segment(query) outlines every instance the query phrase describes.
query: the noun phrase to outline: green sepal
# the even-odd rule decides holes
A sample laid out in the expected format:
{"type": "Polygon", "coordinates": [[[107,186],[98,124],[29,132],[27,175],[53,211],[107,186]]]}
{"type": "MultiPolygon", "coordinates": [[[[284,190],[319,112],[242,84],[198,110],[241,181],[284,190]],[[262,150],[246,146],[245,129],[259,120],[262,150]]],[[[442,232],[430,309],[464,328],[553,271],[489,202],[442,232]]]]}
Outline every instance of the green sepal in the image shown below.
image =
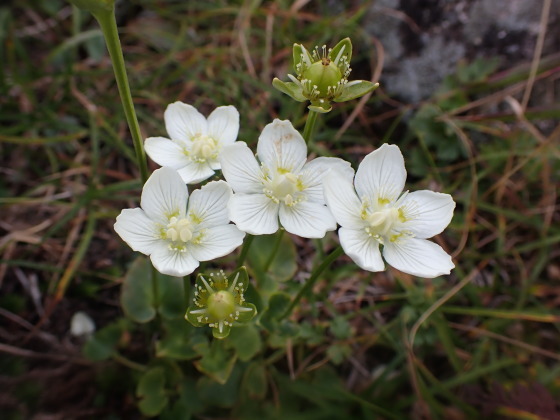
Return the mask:
{"type": "Polygon", "coordinates": [[[313,111],[319,113],[327,113],[331,111],[332,110],[332,106],[329,101],[322,104],[320,103],[313,103],[307,107],[311,111],[313,111]]]}
{"type": "Polygon", "coordinates": [[[272,82],[273,87],[285,94],[289,96],[293,99],[299,102],[303,102],[308,99],[303,95],[303,91],[302,87],[293,82],[284,82],[277,78],[274,78],[272,82]]]}
{"type": "Polygon", "coordinates": [[[206,324],[199,322],[197,318],[198,318],[199,315],[190,313],[192,310],[196,310],[198,308],[191,306],[189,306],[187,310],[185,315],[185,319],[195,327],[202,327],[206,324]]]}
{"type": "Polygon", "coordinates": [[[360,80],[358,81],[352,81],[347,84],[343,89],[340,95],[333,100],[336,102],[343,102],[355,99],[360,97],[375,90],[379,85],[379,83],[373,83],[369,81],[360,80]]]}
{"type": "Polygon", "coordinates": [[[221,332],[218,327],[213,327],[212,329],[213,337],[217,339],[223,339],[227,337],[230,333],[232,328],[228,325],[223,324],[221,332]]]}
{"type": "Polygon", "coordinates": [[[235,321],[234,326],[236,323],[243,324],[250,322],[254,317],[257,313],[256,306],[250,303],[246,303],[241,306],[243,307],[252,309],[250,310],[252,311],[240,312],[238,320],[235,321]]]}
{"type": "Polygon", "coordinates": [[[331,51],[329,54],[329,57],[338,67],[340,62],[341,58],[345,56],[348,60],[345,62],[349,64],[352,56],[352,44],[350,38],[347,37],[339,42],[331,51]]]}
{"type": "Polygon", "coordinates": [[[311,66],[312,62],[312,56],[304,46],[301,44],[294,43],[293,48],[293,62],[294,70],[299,77],[303,72],[307,68],[311,66]],[[298,70],[298,65],[301,67],[298,70]]]}

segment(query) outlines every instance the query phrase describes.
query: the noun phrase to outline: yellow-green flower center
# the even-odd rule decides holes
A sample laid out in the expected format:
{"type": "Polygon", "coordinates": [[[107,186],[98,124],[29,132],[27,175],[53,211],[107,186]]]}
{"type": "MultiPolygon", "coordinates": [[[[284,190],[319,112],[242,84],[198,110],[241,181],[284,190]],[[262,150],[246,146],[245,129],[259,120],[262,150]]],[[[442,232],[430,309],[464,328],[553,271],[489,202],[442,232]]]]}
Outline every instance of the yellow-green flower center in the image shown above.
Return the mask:
{"type": "Polygon", "coordinates": [[[197,162],[201,163],[205,162],[210,159],[216,159],[218,152],[218,142],[213,138],[207,135],[203,134],[198,134],[192,138],[192,145],[189,153],[192,159],[197,162]]]}
{"type": "Polygon", "coordinates": [[[325,57],[320,60],[312,64],[309,68],[304,71],[302,78],[309,81],[311,86],[317,91],[317,96],[322,98],[331,96],[335,93],[336,88],[343,78],[340,70],[338,66],[326,57],[325,57]]]}
{"type": "Polygon", "coordinates": [[[234,312],[236,307],[235,303],[235,299],[232,293],[226,290],[222,290],[209,295],[207,302],[208,314],[218,321],[222,321],[229,317],[234,312]]]}
{"type": "Polygon", "coordinates": [[[186,218],[182,218],[172,217],[169,222],[165,230],[166,238],[174,242],[181,242],[185,243],[191,240],[193,236],[192,227],[191,222],[186,218]]]}
{"type": "Polygon", "coordinates": [[[391,231],[395,222],[399,220],[399,210],[396,208],[385,208],[378,211],[368,214],[365,219],[369,225],[366,229],[366,231],[369,235],[377,238],[387,236],[391,231]]]}
{"type": "Polygon", "coordinates": [[[272,179],[266,179],[265,184],[264,193],[276,203],[282,202],[289,206],[294,205],[297,201],[297,192],[301,190],[298,176],[290,172],[278,172],[272,176],[272,179]]]}

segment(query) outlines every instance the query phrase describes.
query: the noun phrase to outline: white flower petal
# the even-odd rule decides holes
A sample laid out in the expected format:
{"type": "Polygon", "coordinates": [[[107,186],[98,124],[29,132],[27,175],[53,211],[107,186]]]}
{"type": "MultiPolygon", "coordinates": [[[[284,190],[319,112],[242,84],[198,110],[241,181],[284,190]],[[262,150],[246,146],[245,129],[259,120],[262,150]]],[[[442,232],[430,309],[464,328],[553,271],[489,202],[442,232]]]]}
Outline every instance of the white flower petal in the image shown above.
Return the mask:
{"type": "Polygon", "coordinates": [[[382,199],[393,201],[397,199],[399,195],[403,190],[406,179],[406,171],[403,156],[398,146],[385,144],[375,151],[367,155],[360,164],[356,173],[355,182],[356,190],[360,198],[367,197],[371,199],[382,199]]]}
{"type": "Polygon", "coordinates": [[[189,184],[196,184],[210,177],[215,173],[213,169],[209,166],[208,162],[197,162],[189,160],[184,166],[177,171],[181,177],[184,183],[189,184]]]}
{"type": "Polygon", "coordinates": [[[169,139],[161,137],[150,137],[145,140],[144,147],[147,154],[152,160],[161,166],[165,166],[178,170],[187,164],[190,160],[183,152],[183,147],[179,144],[169,139]]]}
{"type": "Polygon", "coordinates": [[[327,231],[332,231],[336,229],[336,222],[330,211],[322,204],[308,201],[304,201],[291,206],[281,205],[279,211],[279,217],[281,225],[289,232],[296,235],[307,238],[323,238],[327,231]]]}
{"type": "Polygon", "coordinates": [[[181,140],[185,142],[190,142],[193,137],[198,134],[207,134],[208,129],[205,117],[196,110],[193,106],[180,102],[174,102],[176,103],[169,104],[164,114],[166,129],[171,139],[177,140],[181,140]]]}
{"type": "Polygon", "coordinates": [[[192,256],[190,252],[181,252],[176,250],[172,250],[166,242],[161,242],[150,258],[154,266],[160,273],[172,276],[181,277],[190,274],[199,266],[199,262],[192,256]]]}
{"type": "MultiPolygon", "coordinates": [[[[211,158],[207,160],[207,163],[211,169],[215,171],[217,170],[221,170],[221,166],[219,158],[219,156],[216,158],[211,158]]],[[[221,154],[221,151],[220,152],[221,154]]]]}
{"type": "Polygon", "coordinates": [[[330,157],[319,157],[306,163],[302,169],[300,174],[302,182],[305,188],[305,192],[309,201],[313,201],[321,203],[325,203],[323,188],[323,181],[326,175],[331,171],[338,171],[338,174],[349,180],[350,184],[352,182],[354,175],[354,171],[351,167],[349,162],[344,161],[343,159],[330,157]]]}
{"type": "Polygon", "coordinates": [[[224,147],[220,155],[220,160],[223,174],[226,180],[236,193],[262,193],[263,189],[262,178],[262,172],[252,152],[248,147],[245,142],[238,141],[231,145],[224,147]]]}
{"type": "Polygon", "coordinates": [[[347,255],[361,268],[365,270],[375,272],[384,270],[385,266],[382,260],[378,242],[367,234],[364,229],[349,229],[341,227],[338,232],[341,245],[347,255]]]}
{"type": "Polygon", "coordinates": [[[333,214],[336,220],[342,227],[356,229],[364,228],[367,224],[361,217],[361,202],[354,190],[352,183],[342,174],[332,170],[326,177],[323,183],[324,195],[328,207],[333,214]]]}
{"type": "Polygon", "coordinates": [[[449,274],[454,265],[449,255],[438,245],[425,239],[411,238],[407,238],[400,241],[393,242],[387,241],[384,246],[383,255],[386,261],[391,265],[401,271],[416,276],[427,278],[433,278],[445,274],[449,274]]]}
{"type": "Polygon", "coordinates": [[[255,235],[270,234],[278,231],[278,209],[279,205],[274,202],[263,194],[234,194],[229,203],[229,214],[230,218],[237,226],[240,230],[255,235]]]}
{"type": "Polygon", "coordinates": [[[187,215],[201,228],[211,227],[219,225],[225,225],[230,222],[228,214],[228,203],[233,194],[230,186],[224,181],[212,181],[203,186],[201,189],[193,191],[189,199],[187,215]]]}
{"type": "Polygon", "coordinates": [[[260,161],[268,167],[272,169],[280,168],[290,172],[298,173],[304,165],[307,158],[307,147],[305,141],[298,131],[294,129],[290,121],[283,121],[276,119],[271,123],[266,125],[259,137],[257,148],[257,154],[260,161]]]}
{"type": "Polygon", "coordinates": [[[186,213],[186,207],[188,195],[188,190],[180,175],[174,169],[164,167],[155,170],[146,182],[143,188],[141,198],[141,206],[149,218],[159,223],[166,224],[169,219],[174,216],[184,216],[186,213]]]}
{"type": "Polygon", "coordinates": [[[211,227],[203,230],[201,239],[199,243],[189,243],[189,249],[195,258],[200,261],[207,261],[224,256],[229,254],[242,244],[245,233],[241,231],[233,224],[227,224],[227,225],[211,227]]]}
{"type": "Polygon", "coordinates": [[[161,239],[158,226],[150,219],[142,209],[138,208],[132,209],[125,209],[117,216],[114,228],[121,238],[135,251],[141,252],[146,255],[150,255],[156,248],[161,239]]]}
{"type": "Polygon", "coordinates": [[[400,206],[406,219],[411,219],[403,223],[403,227],[411,231],[418,238],[430,238],[442,232],[452,220],[455,203],[450,195],[426,190],[408,193],[400,206]]]}
{"type": "Polygon", "coordinates": [[[234,142],[237,138],[239,130],[239,113],[235,107],[230,105],[231,106],[222,106],[215,109],[208,118],[208,135],[223,145],[230,144],[234,142]]]}

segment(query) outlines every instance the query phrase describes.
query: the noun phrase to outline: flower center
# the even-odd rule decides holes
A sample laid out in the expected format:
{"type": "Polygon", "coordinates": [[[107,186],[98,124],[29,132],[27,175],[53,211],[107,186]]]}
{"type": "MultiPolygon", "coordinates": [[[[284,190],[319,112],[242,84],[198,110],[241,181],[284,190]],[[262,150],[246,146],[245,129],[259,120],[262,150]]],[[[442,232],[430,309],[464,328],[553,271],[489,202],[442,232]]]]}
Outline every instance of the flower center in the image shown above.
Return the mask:
{"type": "Polygon", "coordinates": [[[399,218],[399,210],[396,208],[386,208],[367,215],[366,220],[370,226],[366,228],[366,232],[370,235],[376,237],[381,237],[386,236],[391,231],[394,224],[399,218]]]}
{"type": "Polygon", "coordinates": [[[169,221],[166,231],[166,238],[174,242],[180,241],[185,243],[192,239],[193,235],[191,223],[187,218],[182,218],[172,217],[169,221]]]}
{"type": "Polygon", "coordinates": [[[212,294],[208,298],[207,303],[208,313],[214,318],[219,321],[223,321],[235,311],[236,307],[235,303],[235,299],[232,293],[226,290],[222,290],[212,294]]]}
{"type": "Polygon", "coordinates": [[[291,206],[297,202],[295,195],[299,191],[298,184],[298,177],[290,172],[285,172],[283,173],[277,173],[271,180],[267,180],[265,183],[264,193],[274,201],[278,203],[282,201],[287,205],[291,206]]]}
{"type": "Polygon", "coordinates": [[[192,139],[192,148],[191,146],[190,154],[193,160],[199,163],[204,163],[209,159],[217,157],[218,148],[218,144],[216,140],[206,135],[202,134],[196,134],[192,139]]]}

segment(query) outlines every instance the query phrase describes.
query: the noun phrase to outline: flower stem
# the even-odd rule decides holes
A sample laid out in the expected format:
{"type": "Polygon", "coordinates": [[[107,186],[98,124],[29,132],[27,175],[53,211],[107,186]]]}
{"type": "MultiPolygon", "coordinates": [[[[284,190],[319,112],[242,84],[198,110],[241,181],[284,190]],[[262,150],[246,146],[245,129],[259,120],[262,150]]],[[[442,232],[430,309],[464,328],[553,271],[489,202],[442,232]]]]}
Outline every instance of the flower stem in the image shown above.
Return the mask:
{"type": "Polygon", "coordinates": [[[237,267],[241,267],[243,265],[249,251],[252,241],[253,243],[254,236],[248,234],[243,244],[243,246],[240,254],[237,261],[237,267]]]}
{"type": "Polygon", "coordinates": [[[307,145],[309,142],[313,133],[314,127],[319,113],[310,110],[307,117],[306,123],[304,128],[303,137],[307,145]]]}
{"type": "Polygon", "coordinates": [[[307,294],[311,289],[323,271],[339,257],[343,252],[342,246],[338,246],[335,250],[333,250],[313,272],[309,278],[306,282],[302,287],[290,305],[284,313],[279,319],[280,320],[284,319],[290,315],[294,308],[299,302],[303,296],[307,294]]]}
{"type": "Polygon", "coordinates": [[[125,64],[117,28],[114,10],[99,12],[94,14],[102,30],[111,59],[120,96],[128,124],[133,140],[137,161],[140,171],[142,182],[145,183],[148,177],[148,172],[146,159],[140,129],[134,107],[127,76],[125,64]]]}
{"type": "Polygon", "coordinates": [[[269,257],[266,261],[263,267],[263,272],[266,273],[270,267],[276,256],[280,247],[280,246],[284,232],[284,228],[281,228],[276,239],[273,249],[269,257]]]}

